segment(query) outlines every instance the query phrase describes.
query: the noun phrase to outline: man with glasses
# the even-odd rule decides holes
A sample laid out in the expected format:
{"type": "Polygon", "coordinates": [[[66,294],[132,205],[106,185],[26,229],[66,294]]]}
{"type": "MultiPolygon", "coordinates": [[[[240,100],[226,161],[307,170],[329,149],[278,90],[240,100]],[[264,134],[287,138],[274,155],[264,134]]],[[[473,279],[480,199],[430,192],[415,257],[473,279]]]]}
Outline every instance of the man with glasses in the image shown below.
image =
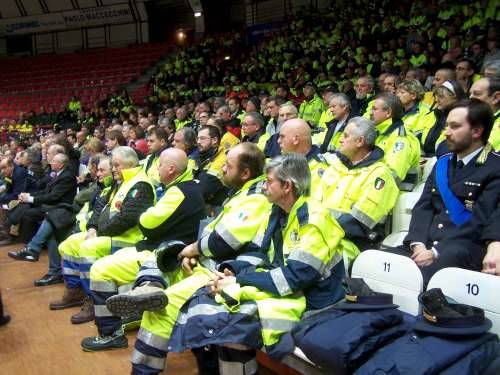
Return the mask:
{"type": "Polygon", "coordinates": [[[221,138],[219,130],[214,126],[205,126],[200,129],[198,135],[197,142],[199,153],[194,172],[194,178],[199,182],[205,202],[215,205],[220,205],[225,198],[227,191],[222,182],[222,167],[227,159],[223,147],[220,147],[220,140],[221,138]]]}

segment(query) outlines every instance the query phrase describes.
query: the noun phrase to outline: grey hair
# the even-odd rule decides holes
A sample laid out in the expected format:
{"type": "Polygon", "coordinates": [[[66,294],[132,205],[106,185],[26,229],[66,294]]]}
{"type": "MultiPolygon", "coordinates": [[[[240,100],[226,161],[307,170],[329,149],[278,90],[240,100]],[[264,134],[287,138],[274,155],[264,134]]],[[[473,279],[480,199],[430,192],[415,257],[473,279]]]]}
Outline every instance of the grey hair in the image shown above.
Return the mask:
{"type": "Polygon", "coordinates": [[[403,112],[403,107],[400,100],[396,95],[387,93],[384,93],[375,98],[382,100],[384,103],[384,109],[390,109],[391,111],[391,118],[395,120],[399,120],[402,118],[403,112]]]}
{"type": "Polygon", "coordinates": [[[231,112],[229,106],[225,105],[223,105],[219,107],[218,110],[220,110],[224,112],[225,113],[229,113],[231,112]]]}
{"type": "Polygon", "coordinates": [[[332,95],[329,101],[329,105],[335,99],[337,99],[340,105],[347,108],[350,112],[352,108],[350,99],[349,98],[346,94],[342,93],[336,93],[332,95]]]}
{"type": "Polygon", "coordinates": [[[268,163],[265,168],[265,173],[274,172],[276,178],[282,182],[288,181],[292,183],[294,193],[297,197],[302,196],[310,196],[311,175],[309,166],[306,158],[304,155],[296,153],[290,153],[283,155],[277,156],[268,163]]]}
{"type": "Polygon", "coordinates": [[[246,113],[245,117],[251,117],[253,122],[257,123],[261,129],[262,128],[265,126],[265,121],[262,115],[259,113],[255,111],[251,111],[246,113]]]}
{"type": "Polygon", "coordinates": [[[120,146],[112,150],[112,158],[116,156],[120,156],[122,159],[124,164],[129,168],[135,167],[138,165],[139,161],[136,151],[132,148],[128,146],[120,146]]]}
{"type": "Polygon", "coordinates": [[[365,76],[359,77],[358,80],[359,82],[359,80],[364,78],[366,79],[369,86],[373,89],[375,84],[374,80],[371,76],[367,75],[365,76]]]}
{"type": "Polygon", "coordinates": [[[298,111],[296,106],[290,103],[285,103],[281,105],[280,104],[280,109],[287,108],[285,107],[290,107],[294,110],[291,110],[296,114],[298,114],[298,111]]]}
{"type": "Polygon", "coordinates": [[[348,121],[348,125],[353,123],[354,127],[354,133],[357,138],[362,137],[365,139],[365,142],[372,150],[375,144],[376,134],[375,126],[373,121],[360,116],[352,118],[348,121]]]}
{"type": "Polygon", "coordinates": [[[53,160],[57,158],[61,164],[62,164],[66,167],[69,161],[69,159],[67,155],[63,153],[58,153],[54,156],[53,160]]]}
{"type": "Polygon", "coordinates": [[[187,147],[188,151],[192,149],[196,146],[197,142],[197,135],[195,131],[192,128],[188,127],[183,127],[177,131],[183,133],[184,139],[184,143],[187,147]]]}
{"type": "Polygon", "coordinates": [[[484,73],[486,69],[496,70],[495,71],[494,79],[495,78],[500,78],[500,59],[496,59],[498,60],[494,60],[483,65],[482,69],[481,70],[481,75],[484,76],[484,73]]]}

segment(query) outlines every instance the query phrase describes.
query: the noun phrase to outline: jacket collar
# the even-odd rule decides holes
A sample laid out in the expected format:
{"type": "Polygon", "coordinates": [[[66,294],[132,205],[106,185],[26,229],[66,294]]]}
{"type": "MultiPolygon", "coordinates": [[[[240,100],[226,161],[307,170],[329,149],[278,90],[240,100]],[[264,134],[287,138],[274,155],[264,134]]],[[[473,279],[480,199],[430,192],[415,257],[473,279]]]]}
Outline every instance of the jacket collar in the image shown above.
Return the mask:
{"type": "Polygon", "coordinates": [[[168,188],[172,186],[174,186],[180,183],[190,181],[193,179],[192,170],[189,166],[185,171],[174,180],[164,187],[168,188]]]}
{"type": "Polygon", "coordinates": [[[127,182],[129,181],[142,171],[142,167],[140,166],[132,168],[122,170],[123,182],[127,182]]]}
{"type": "Polygon", "coordinates": [[[404,124],[401,120],[394,120],[391,118],[389,118],[384,121],[376,126],[377,134],[385,136],[390,135],[390,134],[404,124]]]}
{"type": "Polygon", "coordinates": [[[384,152],[380,147],[375,146],[375,147],[370,153],[367,158],[366,158],[359,163],[353,165],[352,163],[346,156],[339,152],[336,152],[336,154],[339,159],[344,165],[348,169],[354,169],[363,168],[371,165],[381,160],[383,160],[384,156],[384,152]]]}

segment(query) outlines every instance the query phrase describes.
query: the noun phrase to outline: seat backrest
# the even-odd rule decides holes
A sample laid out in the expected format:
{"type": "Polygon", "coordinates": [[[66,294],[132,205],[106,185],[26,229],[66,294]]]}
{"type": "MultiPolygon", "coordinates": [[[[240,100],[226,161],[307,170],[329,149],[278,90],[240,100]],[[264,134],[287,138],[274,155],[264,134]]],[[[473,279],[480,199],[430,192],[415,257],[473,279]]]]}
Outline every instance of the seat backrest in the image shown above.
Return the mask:
{"type": "Polygon", "coordinates": [[[418,301],[418,295],[423,291],[423,280],[421,272],[417,265],[409,258],[403,256],[377,250],[365,250],[356,259],[353,265],[352,272],[352,277],[361,277],[375,291],[389,293],[393,294],[393,299],[394,303],[400,305],[399,309],[412,315],[417,315],[420,311],[420,305],[418,301]]]}
{"type": "Polygon", "coordinates": [[[408,231],[410,225],[411,217],[412,210],[419,198],[421,194],[417,192],[405,192],[400,194],[400,195],[393,210],[392,221],[392,232],[408,231]]]}
{"type": "Polygon", "coordinates": [[[432,171],[433,168],[437,161],[437,157],[428,158],[423,168],[422,175],[422,179],[421,181],[425,183],[425,182],[432,171]]]}
{"type": "Polygon", "coordinates": [[[479,272],[463,269],[450,267],[440,270],[434,274],[429,282],[427,289],[440,288],[445,295],[453,299],[457,302],[481,308],[485,311],[485,316],[491,320],[493,325],[490,331],[500,335],[500,277],[479,272]]]}
{"type": "Polygon", "coordinates": [[[394,232],[387,236],[382,242],[381,247],[384,248],[395,247],[399,246],[403,244],[404,239],[408,233],[408,231],[403,231],[399,232],[394,232]]]}

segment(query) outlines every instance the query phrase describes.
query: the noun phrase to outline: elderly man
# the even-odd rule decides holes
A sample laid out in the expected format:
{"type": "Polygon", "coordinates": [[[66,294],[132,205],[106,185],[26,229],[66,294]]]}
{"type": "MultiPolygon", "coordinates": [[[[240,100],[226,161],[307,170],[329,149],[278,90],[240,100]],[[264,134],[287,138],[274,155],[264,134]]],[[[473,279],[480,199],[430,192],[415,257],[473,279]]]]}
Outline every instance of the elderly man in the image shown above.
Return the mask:
{"type": "Polygon", "coordinates": [[[351,104],[349,98],[344,94],[333,94],[330,99],[329,104],[329,110],[332,114],[333,120],[326,123],[326,130],[318,135],[318,144],[320,145],[321,153],[334,152],[338,147],[341,136],[349,120],[352,116],[351,111],[351,104]]]}
{"type": "Polygon", "coordinates": [[[184,248],[178,256],[183,259],[183,270],[176,270],[163,277],[160,273],[154,279],[140,272],[135,284],[139,286],[130,292],[110,298],[107,302],[108,308],[117,315],[128,315],[134,312],[144,312],[132,360],[133,374],[156,374],[162,371],[166,354],[169,350],[168,341],[181,307],[199,289],[207,285],[214,276],[218,264],[228,259],[233,259],[255,241],[255,246],[259,246],[262,238],[256,234],[270,211],[270,204],[262,193],[264,158],[263,154],[253,143],[242,143],[230,150],[224,167],[224,183],[231,188],[234,193],[229,200],[225,202],[222,212],[209,224],[204,228],[199,241],[194,242],[184,248]],[[163,302],[159,307],[154,301],[163,302]],[[146,282],[155,282],[156,286],[146,282]],[[195,261],[196,256],[199,264],[195,261]],[[165,290],[157,286],[162,286],[165,290]]]}
{"type": "Polygon", "coordinates": [[[0,161],[0,169],[3,176],[3,180],[4,184],[0,188],[0,205],[8,204],[11,200],[16,200],[25,187],[25,182],[28,175],[28,171],[24,168],[14,163],[13,158],[7,157],[0,161]]]}
{"type": "Polygon", "coordinates": [[[260,113],[252,111],[245,114],[242,124],[241,123],[243,134],[242,142],[249,142],[257,144],[260,149],[264,150],[266,142],[269,138],[269,134],[264,129],[265,122],[263,117],[260,113]]]}
{"type": "Polygon", "coordinates": [[[309,165],[311,176],[311,192],[315,195],[317,187],[318,188],[324,173],[329,166],[326,158],[321,154],[318,146],[312,144],[311,133],[309,125],[303,119],[292,119],[284,123],[281,127],[278,142],[280,146],[282,154],[295,153],[301,154],[305,156],[309,165]]]}
{"type": "Polygon", "coordinates": [[[90,288],[95,307],[95,320],[100,336],[85,338],[82,342],[82,346],[85,351],[96,351],[127,347],[127,340],[121,328],[121,317],[113,316],[105,306],[106,299],[117,294],[120,287],[133,283],[142,265],[142,276],[154,274],[155,266],[152,252],[162,241],[179,240],[189,244],[197,239],[199,222],[206,217],[204,202],[199,186],[193,181],[192,172],[188,167],[188,159],[185,153],[178,149],[170,148],[161,153],[158,169],[159,176],[164,188],[161,198],[154,206],[149,208],[140,216],[138,224],[144,238],[133,247],[124,248],[109,256],[97,260],[90,269],[90,288]]]}
{"type": "Polygon", "coordinates": [[[366,112],[368,104],[372,99],[374,94],[374,82],[373,78],[369,76],[361,77],[356,81],[355,87],[356,97],[352,101],[352,111],[353,115],[362,115],[366,112]]]}
{"type": "Polygon", "coordinates": [[[361,251],[371,248],[376,248],[385,235],[384,220],[391,211],[399,195],[399,190],[390,170],[384,162],[384,153],[380,148],[375,146],[376,132],[373,122],[362,117],[355,117],[349,119],[340,139],[340,145],[335,154],[330,159],[330,167],[326,171],[317,190],[316,198],[326,207],[337,220],[344,231],[347,241],[343,242],[344,251],[349,259],[354,259],[361,251]]]}
{"type": "Polygon", "coordinates": [[[391,249],[391,251],[410,256],[421,269],[424,277],[424,282],[428,282],[435,272],[446,267],[456,267],[480,271],[485,252],[482,237],[482,230],[497,207],[500,190],[500,180],[499,157],[487,143],[493,122],[493,115],[488,105],[476,99],[460,101],[448,114],[445,134],[448,148],[451,152],[440,157],[426,182],[424,191],[413,209],[409,232],[400,248],[391,249]]]}
{"type": "Polygon", "coordinates": [[[133,149],[126,146],[115,148],[112,155],[112,165],[113,177],[117,182],[106,196],[102,198],[101,203],[94,208],[93,214],[87,225],[87,232],[74,234],[60,244],[59,248],[63,261],[63,275],[66,285],[66,289],[61,300],[52,302],[49,307],[54,310],[79,305],[84,298],[85,302],[81,311],[70,318],[73,324],[83,323],[94,319],[94,310],[92,300],[88,297],[90,293],[89,282],[89,271],[92,264],[98,259],[113,253],[121,248],[135,245],[143,236],[138,226],[139,217],[145,210],[153,205],[155,198],[154,186],[138,164],[138,157],[133,149]]]}
{"type": "MultiPolygon", "coordinates": [[[[20,220],[20,236],[26,243],[30,240],[36,232],[40,224],[45,217],[47,211],[55,207],[60,203],[72,203],[74,197],[76,193],[76,180],[74,175],[67,167],[69,160],[65,154],[60,153],[53,155],[53,150],[57,150],[58,145],[54,145],[49,148],[48,155],[51,171],[47,184],[44,190],[31,193],[22,192],[19,196],[19,202],[29,204],[29,208],[24,212],[20,220]]],[[[8,223],[17,224],[12,222],[12,216],[14,211],[22,208],[18,206],[8,214],[8,223]]]]}
{"type": "Polygon", "coordinates": [[[16,260],[33,261],[37,261],[41,252],[43,247],[47,246],[49,262],[48,273],[39,279],[34,281],[34,286],[45,286],[64,282],[62,275],[61,262],[61,258],[58,249],[58,242],[65,238],[72,227],[79,228],[86,225],[89,216],[92,211],[90,208],[94,206],[95,201],[101,192],[112,184],[111,169],[111,159],[102,155],[96,155],[91,158],[89,163],[90,169],[89,168],[91,178],[96,180],[96,184],[92,184],[87,188],[79,192],[75,198],[73,205],[66,205],[56,208],[48,213],[35,234],[22,250],[18,251],[11,251],[7,254],[16,260]]]}
{"type": "Polygon", "coordinates": [[[394,177],[402,190],[411,190],[417,182],[418,175],[417,170],[420,157],[420,143],[416,137],[411,133],[407,132],[401,119],[403,112],[403,108],[401,103],[397,96],[390,94],[382,94],[374,100],[371,117],[375,124],[377,135],[375,144],[384,151],[384,159],[386,163],[392,171],[394,177]]]}
{"type": "Polygon", "coordinates": [[[494,150],[500,150],[500,79],[496,78],[485,77],[474,82],[470,90],[470,97],[478,99],[489,104],[494,114],[494,124],[488,142],[492,145],[494,150]]]}
{"type": "MultiPolygon", "coordinates": [[[[281,150],[278,141],[279,135],[279,131],[274,134],[267,140],[263,151],[267,159],[268,158],[272,158],[276,156],[281,154],[281,150]]],[[[292,104],[282,104],[279,109],[279,127],[288,120],[298,118],[298,111],[296,107],[292,104]]]]}

